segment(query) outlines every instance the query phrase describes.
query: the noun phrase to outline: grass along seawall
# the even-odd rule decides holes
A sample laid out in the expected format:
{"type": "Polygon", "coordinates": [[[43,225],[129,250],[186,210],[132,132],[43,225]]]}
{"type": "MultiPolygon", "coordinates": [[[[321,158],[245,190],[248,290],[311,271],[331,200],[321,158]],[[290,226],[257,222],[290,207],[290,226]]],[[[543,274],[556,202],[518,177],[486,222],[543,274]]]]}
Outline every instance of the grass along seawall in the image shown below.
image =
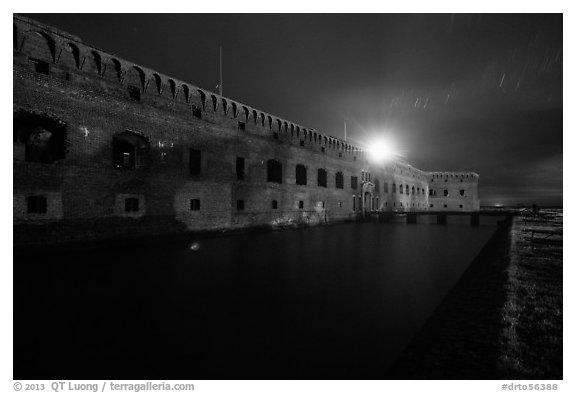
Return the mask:
{"type": "Polygon", "coordinates": [[[562,235],[562,210],[550,210],[535,214],[525,212],[504,222],[470,266],[388,372],[388,378],[397,379],[562,379],[562,242],[557,240],[562,235]],[[556,233],[546,238],[548,234],[534,235],[532,230],[556,233]]]}

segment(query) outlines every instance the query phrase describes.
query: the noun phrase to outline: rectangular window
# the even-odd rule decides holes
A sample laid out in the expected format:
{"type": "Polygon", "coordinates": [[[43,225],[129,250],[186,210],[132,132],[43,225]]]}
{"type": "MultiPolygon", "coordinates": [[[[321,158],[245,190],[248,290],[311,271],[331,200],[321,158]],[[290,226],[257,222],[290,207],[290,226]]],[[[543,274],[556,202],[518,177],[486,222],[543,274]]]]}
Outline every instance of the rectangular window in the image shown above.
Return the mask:
{"type": "Polygon", "coordinates": [[[198,199],[191,199],[190,202],[190,210],[195,211],[199,211],[200,209],[200,200],[198,199]]]}
{"type": "Polygon", "coordinates": [[[127,152],[124,152],[122,158],[123,158],[122,162],[123,164],[122,166],[126,168],[128,168],[132,167],[132,164],[131,153],[127,152]]]}
{"type": "Polygon", "coordinates": [[[244,205],[244,200],[237,200],[236,203],[236,209],[239,211],[244,210],[245,206],[244,205]]]}
{"type": "Polygon", "coordinates": [[[128,86],[128,90],[129,96],[130,98],[136,101],[140,101],[140,90],[138,87],[132,86],[128,86]]]}
{"type": "Polygon", "coordinates": [[[299,201],[298,207],[300,208],[298,209],[304,209],[304,201],[299,201]]]}
{"type": "Polygon", "coordinates": [[[199,150],[194,149],[190,148],[189,153],[190,154],[189,161],[190,174],[196,175],[201,173],[201,151],[199,150]]]}
{"type": "Polygon", "coordinates": [[[246,124],[244,122],[240,122],[239,120],[238,125],[238,129],[243,130],[247,129],[246,128],[246,124]]]}
{"type": "Polygon", "coordinates": [[[430,204],[430,208],[433,208],[434,206],[434,204],[430,204]]]}
{"type": "Polygon", "coordinates": [[[278,209],[278,202],[277,200],[273,200],[272,203],[272,209],[278,209]]]}
{"type": "Polygon", "coordinates": [[[356,196],[353,196],[353,211],[357,210],[356,209],[356,196]]]}
{"type": "Polygon", "coordinates": [[[41,214],[45,214],[47,211],[47,201],[46,197],[42,196],[31,196],[27,198],[27,213],[41,214]]]}
{"type": "Polygon", "coordinates": [[[125,201],[125,212],[138,212],[139,210],[139,199],[137,198],[126,198],[125,201]]]}
{"type": "Polygon", "coordinates": [[[321,147],[321,152],[324,153],[326,152],[325,147],[321,147]]]}
{"type": "Polygon", "coordinates": [[[300,146],[304,147],[305,145],[305,144],[304,140],[300,140],[300,146]]]}
{"type": "Polygon", "coordinates": [[[202,114],[201,109],[194,105],[192,107],[192,112],[193,116],[200,119],[202,118],[202,114]]]}
{"type": "Polygon", "coordinates": [[[459,208],[461,208],[462,210],[463,206],[462,203],[461,205],[460,203],[459,208]]]}
{"type": "Polygon", "coordinates": [[[358,177],[356,176],[351,176],[351,188],[355,190],[356,189],[358,188],[358,177]]]}
{"type": "Polygon", "coordinates": [[[30,62],[33,64],[35,72],[47,75],[49,75],[49,65],[47,62],[37,59],[30,58],[30,62]]]}
{"type": "Polygon", "coordinates": [[[236,160],[236,170],[237,180],[244,180],[244,176],[245,160],[243,157],[237,157],[236,160]]]}

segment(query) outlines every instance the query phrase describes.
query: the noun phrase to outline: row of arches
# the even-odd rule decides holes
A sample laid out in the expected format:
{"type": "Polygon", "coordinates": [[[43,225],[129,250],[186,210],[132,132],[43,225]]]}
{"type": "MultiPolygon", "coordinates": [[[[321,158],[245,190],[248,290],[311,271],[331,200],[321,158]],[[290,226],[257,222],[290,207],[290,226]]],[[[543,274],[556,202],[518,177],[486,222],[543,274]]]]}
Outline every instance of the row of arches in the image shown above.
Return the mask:
{"type": "Polygon", "coordinates": [[[214,113],[219,112],[225,115],[275,131],[291,135],[295,138],[312,143],[316,143],[324,148],[328,148],[356,154],[363,153],[361,149],[332,137],[320,134],[315,129],[307,129],[238,103],[171,78],[166,78],[158,73],[124,61],[101,52],[93,48],[72,42],[68,38],[57,35],[51,35],[44,31],[25,29],[29,25],[22,23],[14,23],[14,50],[24,53],[36,61],[45,62],[36,69],[48,70],[50,64],[61,65],[79,71],[92,72],[105,79],[118,82],[126,85],[132,98],[140,100],[140,92],[167,97],[187,104],[191,104],[204,111],[209,109],[214,113]]]}

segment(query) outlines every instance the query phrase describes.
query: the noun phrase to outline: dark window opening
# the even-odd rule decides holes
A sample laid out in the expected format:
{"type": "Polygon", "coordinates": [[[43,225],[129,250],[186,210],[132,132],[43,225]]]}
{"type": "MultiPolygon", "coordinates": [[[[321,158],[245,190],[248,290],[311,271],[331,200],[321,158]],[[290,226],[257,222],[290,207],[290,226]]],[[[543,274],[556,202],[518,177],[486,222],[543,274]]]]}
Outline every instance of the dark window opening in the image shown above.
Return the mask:
{"type": "Polygon", "coordinates": [[[237,180],[244,180],[244,179],[245,159],[242,157],[237,157],[236,160],[236,170],[237,180]]]}
{"type": "Polygon", "coordinates": [[[297,165],[296,168],[296,184],[299,185],[306,185],[307,183],[307,171],[305,166],[303,165],[297,165]]]}
{"type": "Polygon", "coordinates": [[[136,101],[140,101],[141,97],[140,88],[133,86],[128,86],[128,90],[129,96],[130,98],[136,101]]]}
{"type": "Polygon", "coordinates": [[[46,116],[33,114],[25,112],[14,113],[13,122],[13,140],[15,144],[15,158],[31,162],[51,163],[65,158],[67,142],[66,135],[66,128],[65,124],[55,119],[46,116]]]}
{"type": "Polygon", "coordinates": [[[194,105],[192,107],[192,112],[193,116],[200,119],[202,118],[202,114],[201,109],[194,105]]]}
{"type": "Polygon", "coordinates": [[[356,209],[356,196],[353,196],[353,205],[352,210],[355,211],[356,209]]]}
{"type": "Polygon", "coordinates": [[[273,137],[274,139],[278,139],[279,137],[279,136],[278,132],[273,132],[273,137]]]}
{"type": "Polygon", "coordinates": [[[139,210],[139,199],[137,198],[126,198],[125,201],[125,212],[138,212],[139,210]]]}
{"type": "Polygon", "coordinates": [[[47,211],[47,201],[46,197],[42,196],[29,196],[27,199],[27,213],[38,214],[45,214],[47,211]]]}
{"type": "Polygon", "coordinates": [[[338,203],[339,208],[342,208],[342,203],[340,200],[338,203]]]}
{"type": "Polygon", "coordinates": [[[319,187],[327,187],[327,173],[325,169],[320,168],[319,170],[318,168],[318,177],[317,182],[319,187]]]}
{"type": "Polygon", "coordinates": [[[433,196],[434,194],[434,193],[433,189],[429,189],[429,196],[433,196]]]}
{"type": "Polygon", "coordinates": [[[113,136],[113,162],[115,167],[119,167],[132,169],[140,167],[144,165],[144,159],[148,146],[148,141],[140,135],[128,132],[124,132],[113,136]]]}
{"type": "Polygon", "coordinates": [[[300,146],[303,146],[301,147],[305,146],[305,144],[304,140],[300,140],[299,144],[300,142],[300,146]]]}
{"type": "Polygon", "coordinates": [[[246,128],[246,123],[244,122],[238,122],[238,129],[243,130],[247,129],[246,128]]]}
{"type": "Polygon", "coordinates": [[[444,208],[447,208],[448,207],[447,204],[444,204],[444,208]]]}
{"type": "Polygon", "coordinates": [[[298,209],[304,209],[304,201],[299,201],[298,207],[300,208],[298,209]]]}
{"type": "Polygon", "coordinates": [[[271,159],[267,161],[267,180],[268,182],[277,183],[282,183],[282,165],[280,162],[271,159]]]}
{"type": "Polygon", "coordinates": [[[272,203],[272,209],[276,210],[277,208],[278,210],[278,202],[277,200],[273,200],[272,203]]]}
{"type": "Polygon", "coordinates": [[[459,191],[460,195],[460,196],[464,196],[465,192],[466,191],[462,189],[459,191]]]}
{"type": "Polygon", "coordinates": [[[50,70],[48,62],[37,59],[30,58],[30,62],[33,64],[35,72],[42,74],[49,75],[50,70]]]}
{"type": "Polygon", "coordinates": [[[326,152],[326,150],[324,146],[321,147],[321,152],[324,153],[326,152]]]}
{"type": "Polygon", "coordinates": [[[434,204],[430,204],[430,207],[433,208],[434,206],[434,204]]]}
{"type": "Polygon", "coordinates": [[[351,188],[355,190],[358,188],[358,177],[356,176],[351,176],[351,188]]]}
{"type": "Polygon", "coordinates": [[[405,193],[403,191],[403,186],[402,183],[399,187],[399,193],[401,194],[405,193]]]}
{"type": "Polygon", "coordinates": [[[461,205],[460,203],[459,208],[461,208],[462,210],[463,206],[462,203],[461,205]]]}
{"type": "Polygon", "coordinates": [[[239,211],[244,210],[245,206],[244,205],[244,200],[237,200],[236,203],[236,209],[239,211]]]}
{"type": "Polygon", "coordinates": [[[339,152],[339,158],[342,158],[342,152],[339,152]]]}
{"type": "Polygon", "coordinates": [[[195,211],[199,211],[200,209],[200,200],[198,199],[191,199],[190,202],[190,210],[195,211]]]}
{"type": "Polygon", "coordinates": [[[345,188],[344,187],[344,183],[343,176],[342,172],[337,172],[335,176],[335,178],[336,188],[341,189],[345,188]]]}
{"type": "Polygon", "coordinates": [[[383,185],[383,190],[386,194],[387,193],[389,192],[388,183],[385,182],[383,185]]]}
{"type": "Polygon", "coordinates": [[[202,162],[202,155],[200,150],[190,148],[189,151],[189,166],[190,174],[195,175],[197,175],[201,173],[202,162]]]}
{"type": "Polygon", "coordinates": [[[444,193],[444,197],[450,196],[449,195],[449,194],[448,190],[445,189],[443,193],[444,193]]]}

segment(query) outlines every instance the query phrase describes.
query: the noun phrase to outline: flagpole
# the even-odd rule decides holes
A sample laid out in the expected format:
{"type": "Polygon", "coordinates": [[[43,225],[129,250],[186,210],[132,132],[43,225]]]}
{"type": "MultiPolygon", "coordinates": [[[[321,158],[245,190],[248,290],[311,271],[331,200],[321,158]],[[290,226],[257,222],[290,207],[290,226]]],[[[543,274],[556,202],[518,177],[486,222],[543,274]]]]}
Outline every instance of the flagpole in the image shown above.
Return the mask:
{"type": "Polygon", "coordinates": [[[348,140],[347,139],[347,133],[346,126],[346,122],[344,122],[344,141],[348,140]]]}
{"type": "Polygon", "coordinates": [[[222,70],[222,48],[220,45],[219,50],[220,58],[219,56],[220,62],[220,74],[219,93],[221,97],[223,94],[223,88],[222,83],[223,85],[222,70]]]}

